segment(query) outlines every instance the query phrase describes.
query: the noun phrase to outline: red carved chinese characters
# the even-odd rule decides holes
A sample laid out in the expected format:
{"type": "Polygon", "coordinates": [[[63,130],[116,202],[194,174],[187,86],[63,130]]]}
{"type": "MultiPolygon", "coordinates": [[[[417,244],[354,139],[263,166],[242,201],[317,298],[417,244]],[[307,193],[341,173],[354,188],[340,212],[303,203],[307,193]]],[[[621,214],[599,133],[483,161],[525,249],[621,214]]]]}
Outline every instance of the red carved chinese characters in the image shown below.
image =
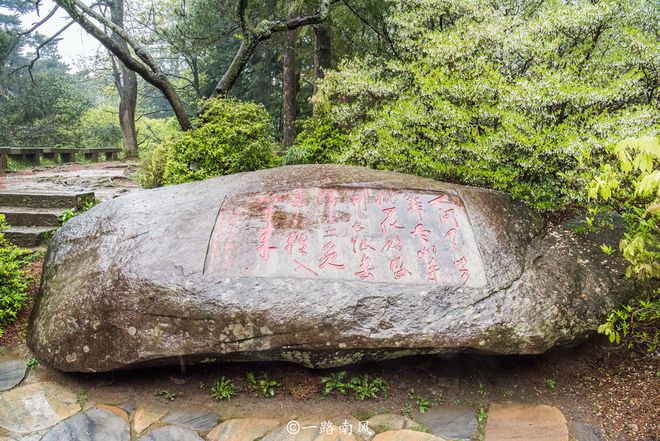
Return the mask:
{"type": "Polygon", "coordinates": [[[305,188],[253,197],[249,204],[237,204],[229,198],[224,202],[215,225],[204,271],[214,266],[224,268],[232,274],[248,274],[265,277],[316,277],[369,282],[428,283],[478,286],[484,280],[481,261],[467,219],[465,210],[458,196],[446,194],[341,187],[337,188],[305,188]]]}
{"type": "Polygon", "coordinates": [[[332,241],[327,241],[323,246],[323,250],[324,254],[319,260],[319,268],[324,268],[328,266],[339,269],[344,269],[345,265],[336,263],[335,260],[337,257],[337,253],[335,250],[335,243],[332,241]]]}
{"type": "Polygon", "coordinates": [[[371,266],[371,260],[366,254],[362,254],[360,265],[360,271],[353,273],[362,280],[370,280],[370,281],[374,280],[374,275],[373,273],[374,267],[371,266]]]}
{"type": "Polygon", "coordinates": [[[259,252],[259,254],[263,260],[267,261],[269,259],[270,251],[277,248],[270,245],[270,241],[274,231],[274,227],[272,223],[272,219],[274,208],[272,205],[269,205],[266,211],[266,225],[258,231],[261,233],[259,237],[260,243],[255,249],[259,252]]]}

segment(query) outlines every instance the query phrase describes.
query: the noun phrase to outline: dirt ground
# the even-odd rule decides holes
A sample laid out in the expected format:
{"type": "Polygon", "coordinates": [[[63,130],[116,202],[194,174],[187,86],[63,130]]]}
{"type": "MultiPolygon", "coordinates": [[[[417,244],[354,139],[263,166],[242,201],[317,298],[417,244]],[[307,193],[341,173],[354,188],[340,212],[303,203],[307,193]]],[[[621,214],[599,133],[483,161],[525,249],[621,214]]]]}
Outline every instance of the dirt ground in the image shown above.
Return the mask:
{"type": "MultiPolygon", "coordinates": [[[[52,380],[69,385],[72,389],[84,393],[88,400],[119,404],[134,400],[158,402],[163,405],[181,407],[188,404],[217,410],[223,419],[242,416],[277,416],[283,418],[330,418],[350,413],[360,419],[376,413],[412,411],[413,419],[418,410],[408,391],[414,388],[415,396],[426,398],[433,405],[464,405],[478,409],[492,402],[509,400],[558,406],[569,421],[588,423],[602,428],[610,441],[660,441],[660,357],[614,349],[601,338],[595,338],[575,348],[556,348],[541,356],[486,356],[466,355],[417,357],[346,367],[348,378],[365,374],[382,377],[389,383],[390,391],[382,399],[357,401],[341,396],[321,397],[321,378],[330,371],[309,369],[289,363],[263,363],[219,364],[133,371],[105,374],[64,374],[40,365],[34,372],[41,381],[52,380]],[[248,372],[265,375],[283,383],[274,398],[265,399],[248,389],[246,378],[248,372]],[[210,386],[222,376],[232,379],[238,387],[238,394],[229,402],[218,403],[211,400],[210,386]],[[176,394],[172,402],[154,394],[161,389],[176,394]]],[[[132,179],[133,165],[117,163],[98,163],[19,172],[0,179],[0,189],[94,188],[102,201],[122,192],[136,190],[132,179]]],[[[0,354],[29,358],[30,354],[24,343],[30,308],[38,290],[41,262],[39,257],[31,266],[30,303],[0,341],[0,354]]]]}

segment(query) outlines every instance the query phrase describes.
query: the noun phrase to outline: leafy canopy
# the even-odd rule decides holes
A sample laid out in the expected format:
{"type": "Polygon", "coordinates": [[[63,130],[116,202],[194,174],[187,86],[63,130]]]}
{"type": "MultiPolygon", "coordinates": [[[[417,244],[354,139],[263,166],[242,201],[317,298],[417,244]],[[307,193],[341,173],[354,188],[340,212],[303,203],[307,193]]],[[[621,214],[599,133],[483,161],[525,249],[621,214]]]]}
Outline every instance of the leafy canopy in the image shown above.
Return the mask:
{"type": "MultiPolygon", "coordinates": [[[[648,23],[660,17],[660,12],[647,0],[559,1],[415,0],[392,3],[393,12],[389,24],[398,56],[361,56],[343,62],[337,70],[327,74],[315,98],[318,118],[326,118],[349,139],[344,143],[325,141],[335,162],[356,164],[503,190],[542,209],[553,209],[585,198],[581,192],[590,170],[605,155],[605,147],[625,137],[657,133],[659,117],[658,94],[660,63],[657,29],[650,29],[648,23]]],[[[300,137],[302,146],[318,130],[319,124],[310,124],[300,137]]]]}

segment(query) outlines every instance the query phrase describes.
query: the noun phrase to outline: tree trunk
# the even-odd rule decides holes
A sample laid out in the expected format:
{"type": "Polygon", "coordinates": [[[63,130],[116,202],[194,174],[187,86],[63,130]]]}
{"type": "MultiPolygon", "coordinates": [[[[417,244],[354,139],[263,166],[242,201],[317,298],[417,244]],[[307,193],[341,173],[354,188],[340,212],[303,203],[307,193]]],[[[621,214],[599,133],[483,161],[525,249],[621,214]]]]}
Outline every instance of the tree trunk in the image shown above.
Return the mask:
{"type": "Polygon", "coordinates": [[[250,36],[243,40],[239,49],[228,69],[216,86],[210,98],[217,97],[215,96],[225,97],[234,84],[245,67],[251,56],[257,48],[259,41],[256,37],[250,36]]]}
{"type": "Polygon", "coordinates": [[[324,77],[324,70],[331,68],[332,55],[330,34],[328,28],[328,24],[327,21],[314,26],[315,38],[314,78],[315,79],[314,86],[314,91],[315,93],[318,81],[324,77]]]}
{"type": "MultiPolygon", "coordinates": [[[[115,77],[115,84],[120,98],[119,109],[119,118],[123,139],[124,150],[126,158],[136,158],[138,154],[137,136],[135,118],[137,99],[137,76],[135,72],[127,68],[121,60],[115,59],[113,65],[115,77]]],[[[123,28],[124,26],[124,0],[110,0],[109,3],[112,22],[123,28]]],[[[112,38],[128,52],[128,45],[126,41],[114,32],[112,38]]]]}
{"type": "Polygon", "coordinates": [[[294,29],[286,32],[283,65],[283,91],[282,120],[283,130],[282,143],[283,147],[288,147],[295,142],[296,134],[295,122],[297,110],[297,96],[299,87],[298,80],[299,79],[296,59],[298,30],[294,29]]]}

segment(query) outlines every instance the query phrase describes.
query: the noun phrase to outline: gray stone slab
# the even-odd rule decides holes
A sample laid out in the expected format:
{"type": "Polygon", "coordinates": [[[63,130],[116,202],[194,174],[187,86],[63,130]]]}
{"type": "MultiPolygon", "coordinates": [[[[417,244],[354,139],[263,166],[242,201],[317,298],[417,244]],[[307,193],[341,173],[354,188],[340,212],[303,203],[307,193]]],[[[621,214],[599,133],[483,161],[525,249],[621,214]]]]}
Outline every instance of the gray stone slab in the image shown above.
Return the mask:
{"type": "Polygon", "coordinates": [[[93,408],[83,412],[79,413],[61,422],[51,429],[42,439],[42,441],[130,441],[130,431],[128,422],[124,419],[107,410],[101,409],[93,408]]]}
{"type": "Polygon", "coordinates": [[[505,403],[491,403],[488,412],[488,418],[485,430],[485,441],[568,441],[568,429],[566,419],[559,409],[546,405],[534,405],[509,402],[505,403]]]}
{"type": "Polygon", "coordinates": [[[224,441],[228,440],[237,441],[253,441],[261,438],[267,433],[273,430],[279,425],[279,421],[274,419],[248,418],[242,418],[240,419],[233,419],[225,421],[213,429],[206,437],[207,441],[224,441]]]}
{"type": "Polygon", "coordinates": [[[569,434],[577,441],[605,441],[601,431],[598,427],[583,423],[569,423],[569,434]]]}
{"type": "Polygon", "coordinates": [[[80,406],[77,402],[76,395],[68,389],[54,383],[46,382],[20,386],[0,394],[0,427],[19,434],[29,434],[52,426],[80,411],[80,406]]]}
{"type": "Polygon", "coordinates": [[[178,410],[170,413],[162,420],[163,422],[185,426],[193,430],[200,431],[209,431],[217,425],[219,418],[217,414],[209,412],[193,411],[182,411],[178,410]]]}
{"type": "Polygon", "coordinates": [[[6,361],[0,362],[0,391],[8,390],[14,387],[20,383],[26,374],[27,368],[25,361],[21,360],[10,360],[6,361]]]}
{"type": "Polygon", "coordinates": [[[184,427],[170,425],[172,426],[167,426],[156,429],[138,438],[137,441],[203,441],[199,434],[192,430],[184,427]]]}
{"type": "Polygon", "coordinates": [[[441,407],[433,408],[431,410],[416,417],[417,420],[427,425],[432,434],[460,441],[470,441],[476,435],[478,428],[478,423],[476,419],[475,412],[472,408],[453,406],[445,406],[441,407]]]}

